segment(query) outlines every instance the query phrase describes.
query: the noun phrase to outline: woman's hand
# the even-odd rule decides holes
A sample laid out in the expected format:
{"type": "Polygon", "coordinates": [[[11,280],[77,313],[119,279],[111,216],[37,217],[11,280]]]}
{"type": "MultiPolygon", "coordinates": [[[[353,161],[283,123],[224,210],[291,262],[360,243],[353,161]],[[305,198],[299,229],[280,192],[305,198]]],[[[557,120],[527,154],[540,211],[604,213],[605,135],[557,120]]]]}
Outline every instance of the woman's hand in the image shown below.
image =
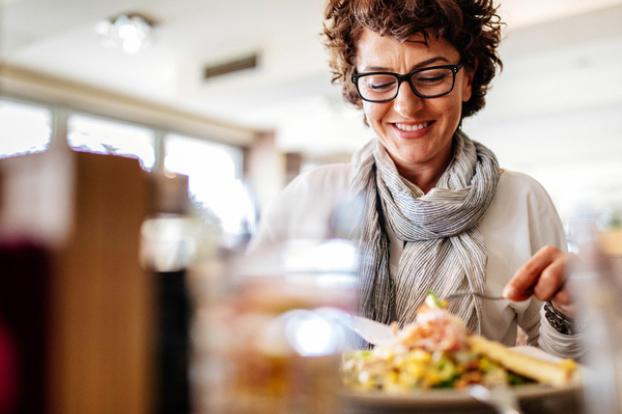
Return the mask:
{"type": "Polygon", "coordinates": [[[575,316],[575,309],[566,284],[566,269],[571,255],[551,246],[544,246],[519,269],[505,287],[503,294],[507,299],[517,301],[525,300],[533,295],[541,301],[550,301],[556,309],[571,318],[575,316]]]}

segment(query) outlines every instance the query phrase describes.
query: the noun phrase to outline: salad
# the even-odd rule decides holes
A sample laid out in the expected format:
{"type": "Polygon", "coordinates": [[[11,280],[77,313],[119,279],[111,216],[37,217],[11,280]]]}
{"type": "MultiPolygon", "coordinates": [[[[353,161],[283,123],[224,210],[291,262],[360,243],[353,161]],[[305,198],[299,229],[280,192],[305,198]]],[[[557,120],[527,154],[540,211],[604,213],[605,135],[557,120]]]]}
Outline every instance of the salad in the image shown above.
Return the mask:
{"type": "Polygon", "coordinates": [[[564,360],[555,363],[534,358],[509,349],[502,345],[468,333],[464,321],[449,313],[445,302],[430,294],[423,308],[419,310],[416,321],[399,330],[395,328],[395,339],[388,344],[369,350],[357,350],[344,355],[342,366],[343,380],[348,388],[356,390],[379,390],[393,392],[421,389],[434,389],[443,388],[460,389],[475,383],[489,386],[525,384],[531,382],[541,382],[560,385],[570,378],[577,365],[572,360],[564,360]],[[551,377],[542,377],[542,372],[551,377]]]}

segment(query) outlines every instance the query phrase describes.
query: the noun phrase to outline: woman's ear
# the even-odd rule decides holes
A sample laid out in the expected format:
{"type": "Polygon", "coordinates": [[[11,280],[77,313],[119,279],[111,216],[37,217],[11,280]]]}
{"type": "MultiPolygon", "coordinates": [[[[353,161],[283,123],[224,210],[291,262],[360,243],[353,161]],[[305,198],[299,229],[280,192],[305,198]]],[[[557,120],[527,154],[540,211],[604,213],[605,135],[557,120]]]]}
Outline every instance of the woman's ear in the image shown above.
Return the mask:
{"type": "Polygon", "coordinates": [[[462,101],[466,102],[470,100],[472,96],[473,79],[478,66],[478,62],[476,61],[471,65],[467,66],[465,65],[463,70],[462,93],[462,101]]]}
{"type": "Polygon", "coordinates": [[[370,127],[366,114],[363,111],[363,120],[364,124],[366,127],[370,127]]]}

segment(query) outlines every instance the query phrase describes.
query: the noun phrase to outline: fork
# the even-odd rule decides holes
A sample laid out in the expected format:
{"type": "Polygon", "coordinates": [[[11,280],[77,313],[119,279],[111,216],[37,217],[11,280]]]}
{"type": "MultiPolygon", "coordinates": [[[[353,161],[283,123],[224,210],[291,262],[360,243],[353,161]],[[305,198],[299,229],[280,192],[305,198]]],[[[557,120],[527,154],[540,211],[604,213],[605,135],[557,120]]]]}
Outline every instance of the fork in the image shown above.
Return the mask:
{"type": "Polygon", "coordinates": [[[483,299],[490,300],[502,300],[507,298],[500,296],[491,295],[487,294],[473,291],[464,290],[466,291],[458,291],[444,297],[443,300],[449,300],[458,298],[466,296],[475,296],[483,299]]]}
{"type": "Polygon", "coordinates": [[[480,401],[488,404],[495,408],[499,414],[522,414],[516,395],[508,388],[503,386],[499,387],[489,388],[476,384],[468,387],[467,392],[474,398],[480,401]]]}

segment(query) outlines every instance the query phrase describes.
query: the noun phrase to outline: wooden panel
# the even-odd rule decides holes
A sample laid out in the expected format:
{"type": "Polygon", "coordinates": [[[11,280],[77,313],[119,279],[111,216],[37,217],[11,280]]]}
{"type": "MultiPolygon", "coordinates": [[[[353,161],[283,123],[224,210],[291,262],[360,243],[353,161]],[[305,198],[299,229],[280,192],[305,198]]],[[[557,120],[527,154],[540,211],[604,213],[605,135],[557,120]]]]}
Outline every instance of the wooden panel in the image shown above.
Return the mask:
{"type": "Polygon", "coordinates": [[[28,361],[41,361],[39,368],[29,369],[21,374],[33,376],[28,382],[46,385],[35,389],[26,390],[21,399],[33,398],[39,400],[37,412],[53,414],[146,414],[151,412],[154,310],[153,279],[139,267],[139,246],[140,228],[147,209],[148,195],[147,177],[136,160],[121,157],[71,152],[66,147],[44,153],[0,160],[0,239],[22,242],[19,246],[35,246],[45,252],[46,266],[13,265],[7,270],[5,262],[0,269],[0,275],[11,277],[12,313],[11,321],[17,321],[14,330],[25,328],[23,350],[36,350],[41,354],[31,356],[28,361]],[[39,326],[28,316],[38,311],[39,326]],[[23,280],[31,280],[37,285],[29,290],[23,280]],[[37,299],[36,291],[45,296],[37,299]]]}
{"type": "Polygon", "coordinates": [[[54,280],[52,292],[50,360],[51,364],[49,388],[50,413],[55,414],[83,414],[146,413],[150,411],[152,320],[152,284],[147,274],[141,270],[138,263],[139,231],[146,209],[146,179],[137,162],[126,158],[80,153],[76,155],[74,183],[74,224],[67,243],[54,257],[54,280]]]}

